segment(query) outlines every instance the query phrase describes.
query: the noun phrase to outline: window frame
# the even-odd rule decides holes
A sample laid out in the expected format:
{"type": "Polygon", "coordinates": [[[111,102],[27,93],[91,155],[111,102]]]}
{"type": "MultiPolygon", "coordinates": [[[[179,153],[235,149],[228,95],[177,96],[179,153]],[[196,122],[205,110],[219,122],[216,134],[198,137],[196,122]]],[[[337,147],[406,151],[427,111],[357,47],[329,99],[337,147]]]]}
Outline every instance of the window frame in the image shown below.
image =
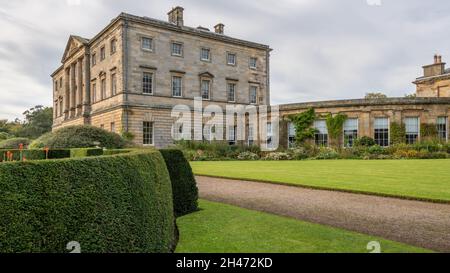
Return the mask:
{"type": "Polygon", "coordinates": [[[101,90],[100,90],[101,92],[101,101],[105,100],[107,98],[106,89],[106,77],[100,80],[101,88],[100,86],[101,90]]]}
{"type": "Polygon", "coordinates": [[[91,97],[92,103],[96,103],[97,101],[97,82],[94,80],[92,83],[92,95],[91,97]]]}
{"type": "Polygon", "coordinates": [[[448,117],[446,116],[439,116],[437,119],[436,125],[437,127],[439,140],[443,141],[448,142],[448,117]],[[442,119],[444,119],[444,123],[440,123],[441,118],[442,119]],[[445,134],[445,137],[442,137],[442,132],[446,133],[445,134]],[[443,128],[440,126],[444,126],[444,129],[440,129],[443,128]]]}
{"type": "Polygon", "coordinates": [[[155,144],[155,137],[154,133],[155,129],[154,122],[152,121],[143,121],[142,124],[142,138],[143,136],[142,142],[143,146],[154,146],[155,144]],[[146,131],[146,128],[150,128],[151,130],[150,129],[147,133],[146,131]],[[146,140],[150,141],[148,142],[150,143],[146,143],[146,140]],[[150,135],[150,138],[146,138],[149,137],[150,135]],[[145,126],[148,125],[150,126],[145,126]]]}
{"type": "Polygon", "coordinates": [[[207,101],[211,100],[211,85],[212,81],[209,79],[201,79],[200,82],[200,89],[202,100],[206,100],[207,101]],[[204,88],[203,84],[204,82],[208,82],[208,97],[206,98],[205,99],[204,94],[203,90],[204,92],[203,86],[204,88]]]}
{"type": "Polygon", "coordinates": [[[328,129],[326,124],[326,120],[322,119],[320,119],[314,121],[314,127],[316,130],[315,134],[314,135],[314,142],[316,146],[321,147],[328,147],[329,145],[329,136],[328,129]],[[321,125],[319,129],[318,122],[322,123],[322,121],[325,125],[325,127],[326,133],[320,132],[322,131],[318,130],[323,127],[321,125]]]}
{"type": "Polygon", "coordinates": [[[211,50],[210,48],[202,47],[200,50],[200,60],[204,62],[211,62],[211,50]],[[203,56],[203,52],[205,49],[208,53],[208,59],[204,59],[203,56]]]}
{"type": "Polygon", "coordinates": [[[357,138],[358,140],[359,134],[359,118],[349,118],[345,120],[343,127],[343,144],[345,148],[350,148],[354,147],[354,143],[357,138]],[[356,129],[350,130],[346,130],[346,123],[350,121],[348,120],[355,120],[356,122],[356,129]],[[347,136],[351,136],[351,138],[346,138],[347,136]],[[348,134],[346,133],[347,131],[351,133],[348,134]]]}
{"type": "Polygon", "coordinates": [[[233,82],[227,82],[226,89],[227,87],[227,93],[226,91],[227,98],[227,102],[235,103],[236,101],[236,95],[237,83],[233,82]],[[230,86],[234,86],[233,91],[233,100],[230,100],[230,86]]]}
{"type": "Polygon", "coordinates": [[[253,70],[257,70],[258,60],[258,58],[256,57],[250,57],[249,60],[249,68],[253,70]],[[255,60],[254,66],[252,66],[252,60],[255,60]]]}
{"type": "Polygon", "coordinates": [[[171,43],[171,56],[179,57],[183,57],[184,55],[184,44],[182,42],[178,42],[174,41],[172,42],[171,43]],[[174,47],[175,45],[179,45],[180,47],[180,53],[178,54],[179,53],[174,53],[174,47]]]}
{"type": "Polygon", "coordinates": [[[250,85],[249,90],[249,103],[253,105],[256,105],[258,102],[258,89],[259,87],[255,85],[250,85]],[[254,99],[255,99],[253,103],[252,98],[252,93],[253,89],[254,87],[255,94],[254,99]]]}
{"type": "Polygon", "coordinates": [[[171,78],[171,89],[172,97],[177,98],[182,98],[183,96],[183,77],[178,75],[172,75],[171,78]],[[174,95],[174,79],[176,78],[180,79],[180,95],[174,95]]]}
{"type": "Polygon", "coordinates": [[[414,117],[410,116],[412,117],[405,117],[403,121],[403,122],[405,126],[405,133],[406,141],[405,139],[406,144],[408,144],[412,145],[418,143],[420,140],[420,117],[414,117]],[[417,132],[408,132],[407,120],[416,120],[417,122],[417,132]]]}
{"type": "Polygon", "coordinates": [[[97,63],[97,57],[96,52],[93,52],[91,56],[91,62],[92,66],[95,66],[97,63]]]}
{"type": "Polygon", "coordinates": [[[140,43],[141,50],[149,52],[153,52],[154,50],[154,41],[153,37],[146,36],[142,36],[140,40],[141,40],[140,43]],[[144,41],[146,40],[150,41],[150,48],[148,48],[144,47],[144,41]]]}
{"type": "Polygon", "coordinates": [[[116,53],[117,51],[117,40],[118,39],[114,38],[112,40],[111,38],[110,45],[110,55],[112,55],[116,53]]]}
{"type": "Polygon", "coordinates": [[[106,58],[106,47],[104,44],[102,47],[101,45],[100,52],[100,61],[104,61],[106,58]]]}
{"type": "Polygon", "coordinates": [[[390,145],[390,118],[388,117],[375,117],[373,121],[373,130],[374,136],[373,138],[376,144],[382,147],[389,147],[390,145]],[[387,121],[386,124],[386,128],[377,128],[376,124],[377,124],[376,120],[380,120],[383,119],[387,121]],[[383,137],[377,139],[377,135],[383,135],[383,137]]]}
{"type": "Polygon", "coordinates": [[[227,52],[226,57],[226,61],[227,65],[232,66],[236,66],[237,64],[237,54],[232,52],[227,52]],[[229,62],[230,58],[228,57],[233,56],[234,56],[234,63],[231,63],[229,62]]]}
{"type": "Polygon", "coordinates": [[[290,149],[295,148],[296,140],[296,131],[295,124],[292,122],[288,122],[287,127],[288,145],[288,149],[290,149]]]}
{"type": "Polygon", "coordinates": [[[142,94],[151,96],[154,95],[154,72],[144,71],[142,74],[142,94]],[[151,75],[150,80],[151,81],[149,86],[146,86],[149,87],[151,92],[145,92],[146,87],[145,83],[145,76],[147,75],[151,75]]]}
{"type": "Polygon", "coordinates": [[[111,96],[113,96],[117,95],[117,75],[115,72],[111,74],[111,80],[110,78],[111,83],[110,90],[111,88],[110,92],[111,90],[111,96]]]}

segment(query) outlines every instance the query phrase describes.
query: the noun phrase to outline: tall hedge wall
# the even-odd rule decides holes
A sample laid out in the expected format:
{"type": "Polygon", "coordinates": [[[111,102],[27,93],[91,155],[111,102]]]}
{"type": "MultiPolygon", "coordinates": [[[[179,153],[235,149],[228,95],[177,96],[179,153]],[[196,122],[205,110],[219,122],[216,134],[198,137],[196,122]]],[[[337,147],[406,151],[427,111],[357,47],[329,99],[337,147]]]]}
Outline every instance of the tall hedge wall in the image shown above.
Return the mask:
{"type": "Polygon", "coordinates": [[[171,184],[164,160],[159,152],[135,152],[123,155],[54,160],[4,163],[0,164],[0,252],[33,252],[56,253],[67,252],[66,245],[73,240],[79,242],[83,253],[150,252],[169,252],[174,243],[174,223],[171,184]]]}
{"type": "Polygon", "coordinates": [[[164,158],[169,172],[172,184],[174,211],[177,217],[196,211],[198,208],[198,190],[193,172],[189,163],[180,150],[174,150],[168,149],[166,150],[160,150],[160,151],[164,158]]]}

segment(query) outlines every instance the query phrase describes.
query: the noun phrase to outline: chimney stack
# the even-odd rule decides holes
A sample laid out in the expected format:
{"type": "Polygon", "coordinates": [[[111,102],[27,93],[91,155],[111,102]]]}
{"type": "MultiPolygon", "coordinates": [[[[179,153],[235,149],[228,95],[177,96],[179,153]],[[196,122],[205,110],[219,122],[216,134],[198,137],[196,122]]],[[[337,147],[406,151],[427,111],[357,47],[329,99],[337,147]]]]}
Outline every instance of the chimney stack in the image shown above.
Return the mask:
{"type": "Polygon", "coordinates": [[[442,57],[443,56],[439,55],[437,57],[437,63],[440,64],[442,63],[442,57]]]}
{"type": "Polygon", "coordinates": [[[424,72],[424,77],[429,77],[441,75],[445,73],[445,66],[446,64],[442,62],[442,56],[438,54],[435,54],[434,57],[434,63],[430,65],[427,65],[423,66],[424,72]]]}
{"type": "Polygon", "coordinates": [[[434,64],[438,64],[438,56],[436,53],[434,56],[434,64]]]}
{"type": "Polygon", "coordinates": [[[224,24],[220,23],[218,24],[214,27],[215,29],[215,33],[220,34],[224,34],[224,24]]]}
{"type": "Polygon", "coordinates": [[[181,27],[182,26],[184,25],[183,14],[184,8],[178,6],[174,8],[168,13],[168,18],[169,22],[176,25],[181,27]]]}

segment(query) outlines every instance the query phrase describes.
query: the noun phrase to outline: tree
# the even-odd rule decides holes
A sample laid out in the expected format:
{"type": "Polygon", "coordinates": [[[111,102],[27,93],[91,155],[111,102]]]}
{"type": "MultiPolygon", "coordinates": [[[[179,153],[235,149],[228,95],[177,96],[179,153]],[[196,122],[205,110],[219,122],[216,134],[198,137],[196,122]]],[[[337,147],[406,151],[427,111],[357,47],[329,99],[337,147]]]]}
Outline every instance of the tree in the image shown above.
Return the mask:
{"type": "Polygon", "coordinates": [[[385,94],[381,93],[366,93],[365,99],[384,99],[388,97],[385,94]]]}
{"type": "Polygon", "coordinates": [[[14,134],[20,137],[37,138],[42,135],[52,130],[53,116],[53,107],[45,107],[41,105],[38,105],[25,111],[23,114],[25,116],[25,120],[22,124],[22,128],[21,128],[14,134]]]}
{"type": "Polygon", "coordinates": [[[406,93],[405,98],[408,98],[413,99],[417,97],[416,93],[411,93],[413,94],[407,94],[406,93]]]}

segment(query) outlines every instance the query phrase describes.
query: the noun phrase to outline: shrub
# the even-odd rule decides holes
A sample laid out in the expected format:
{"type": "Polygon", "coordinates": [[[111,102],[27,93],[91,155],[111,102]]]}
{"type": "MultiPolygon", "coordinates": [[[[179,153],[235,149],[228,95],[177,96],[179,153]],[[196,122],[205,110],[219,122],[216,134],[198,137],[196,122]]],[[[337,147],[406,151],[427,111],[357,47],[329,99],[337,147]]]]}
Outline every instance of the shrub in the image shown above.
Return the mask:
{"type": "Polygon", "coordinates": [[[81,251],[85,253],[148,252],[170,252],[174,236],[174,223],[170,179],[162,156],[157,152],[138,152],[123,155],[103,157],[4,163],[0,164],[0,252],[5,253],[31,252],[36,253],[66,253],[66,244],[72,240],[81,243],[81,251]]]}
{"type": "Polygon", "coordinates": [[[19,145],[22,144],[26,147],[30,144],[30,140],[26,138],[9,138],[11,139],[4,140],[0,142],[0,149],[19,149],[19,145]]]}
{"type": "Polygon", "coordinates": [[[237,157],[237,159],[241,160],[245,160],[249,161],[254,160],[258,160],[259,158],[258,154],[250,152],[244,152],[240,153],[237,157]]]}
{"type": "Polygon", "coordinates": [[[0,132],[0,140],[5,140],[11,138],[11,135],[5,132],[0,132]]]}
{"type": "Polygon", "coordinates": [[[334,149],[326,147],[321,147],[319,153],[316,157],[316,159],[323,160],[334,159],[338,159],[339,157],[339,155],[334,149]]]}
{"type": "Polygon", "coordinates": [[[70,157],[83,157],[94,156],[98,156],[103,155],[103,149],[99,148],[78,148],[74,149],[71,149],[70,152],[70,157]]]}
{"type": "Polygon", "coordinates": [[[370,147],[375,145],[376,144],[374,139],[370,137],[364,136],[355,140],[354,146],[358,147],[359,146],[370,147]]]}
{"type": "Polygon", "coordinates": [[[390,140],[393,145],[405,143],[406,135],[406,131],[405,126],[403,123],[391,122],[390,127],[390,140]]]}
{"type": "Polygon", "coordinates": [[[46,147],[53,148],[81,148],[104,147],[110,149],[124,148],[127,143],[120,135],[92,126],[68,126],[70,127],[65,127],[58,130],[42,136],[32,143],[31,147],[36,148],[42,148],[46,147]]]}
{"type": "Polygon", "coordinates": [[[166,163],[169,173],[172,185],[173,201],[175,215],[179,217],[198,210],[198,190],[193,172],[189,163],[185,158],[183,154],[180,150],[168,149],[160,151],[166,163]]]}
{"type": "Polygon", "coordinates": [[[122,154],[129,153],[135,150],[131,149],[111,149],[109,150],[105,150],[103,151],[103,155],[111,155],[122,154]]]}
{"type": "Polygon", "coordinates": [[[306,159],[309,157],[307,149],[303,147],[297,147],[297,148],[289,150],[289,154],[292,159],[297,160],[301,160],[306,159]]]}
{"type": "Polygon", "coordinates": [[[264,158],[264,160],[270,160],[277,161],[286,160],[290,160],[292,159],[290,155],[288,153],[280,152],[271,152],[273,153],[268,153],[264,158]]]}

